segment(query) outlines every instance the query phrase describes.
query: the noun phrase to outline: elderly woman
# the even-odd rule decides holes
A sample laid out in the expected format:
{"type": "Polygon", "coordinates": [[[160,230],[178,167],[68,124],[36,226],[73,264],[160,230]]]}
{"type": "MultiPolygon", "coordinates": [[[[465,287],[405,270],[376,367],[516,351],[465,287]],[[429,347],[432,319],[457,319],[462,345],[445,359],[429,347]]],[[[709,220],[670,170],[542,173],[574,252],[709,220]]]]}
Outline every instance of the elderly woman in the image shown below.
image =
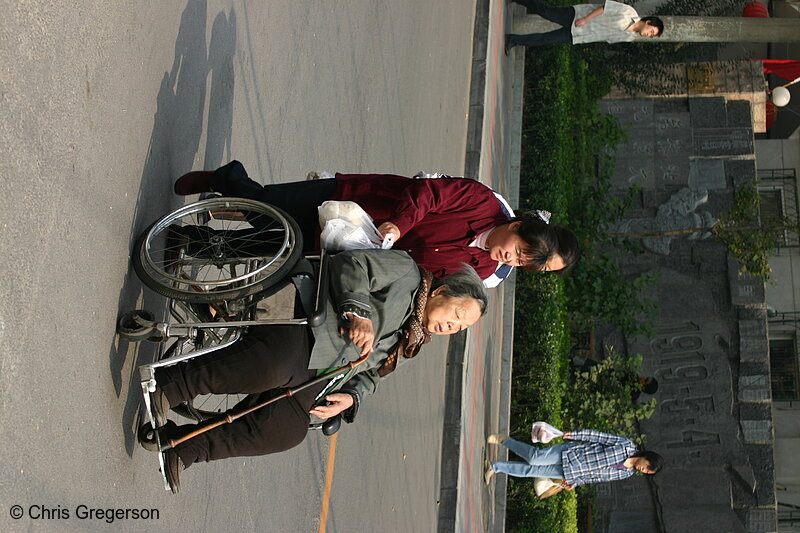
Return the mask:
{"type": "MultiPolygon", "coordinates": [[[[336,368],[369,353],[367,361],[347,373],[343,379],[320,383],[241,418],[191,439],[166,452],[167,473],[175,492],[178,488],[181,470],[197,462],[274,453],[292,448],[304,440],[310,419],[309,413],[324,419],[341,413],[350,422],[364,398],[374,392],[379,380],[393,371],[397,365],[415,356],[432,335],[450,335],[473,325],[486,310],[488,295],[475,271],[467,266],[435,286],[430,272],[418,267],[406,253],[392,250],[356,250],[331,257],[327,322],[315,328],[300,325],[256,327],[238,343],[186,363],[157,370],[154,406],[160,424],[165,421],[168,409],[201,394],[216,393],[246,393],[250,395],[232,410],[237,412],[304,382],[326,369],[336,368]]],[[[165,430],[170,438],[186,434],[196,426],[167,424],[165,430]]]]}
{"type": "Polygon", "coordinates": [[[372,217],[383,235],[390,233],[395,237],[394,249],[406,251],[416,262],[440,278],[457,271],[464,262],[475,269],[487,287],[497,286],[516,266],[541,271],[557,271],[570,268],[579,258],[580,252],[577,237],[569,229],[549,224],[549,212],[535,211],[516,218],[506,199],[476,180],[446,176],[433,179],[414,179],[390,174],[336,174],[334,178],[263,186],[249,178],[241,162],[233,161],[216,170],[191,172],[176,180],[175,193],[184,195],[213,191],[229,196],[249,198],[271,204],[285,211],[298,222],[307,246],[311,247],[316,241],[318,230],[317,206],[327,200],[349,200],[357,203],[372,217]]]}

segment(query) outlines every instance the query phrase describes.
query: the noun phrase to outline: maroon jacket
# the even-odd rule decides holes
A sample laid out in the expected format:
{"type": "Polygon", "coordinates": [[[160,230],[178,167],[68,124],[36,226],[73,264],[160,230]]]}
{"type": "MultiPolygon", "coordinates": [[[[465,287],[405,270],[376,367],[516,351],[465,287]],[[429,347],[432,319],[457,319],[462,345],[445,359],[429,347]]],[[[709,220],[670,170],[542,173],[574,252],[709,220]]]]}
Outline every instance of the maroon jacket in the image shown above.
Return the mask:
{"type": "Polygon", "coordinates": [[[417,263],[431,271],[438,278],[459,270],[462,262],[472,265],[483,280],[493,275],[499,264],[490,258],[489,253],[469,245],[479,233],[510,221],[509,217],[491,189],[475,180],[464,178],[413,179],[401,176],[381,174],[353,175],[336,173],[337,187],[333,200],[347,200],[356,202],[373,218],[376,226],[388,221],[395,223],[403,234],[395,243],[393,249],[406,251],[417,263]]]}

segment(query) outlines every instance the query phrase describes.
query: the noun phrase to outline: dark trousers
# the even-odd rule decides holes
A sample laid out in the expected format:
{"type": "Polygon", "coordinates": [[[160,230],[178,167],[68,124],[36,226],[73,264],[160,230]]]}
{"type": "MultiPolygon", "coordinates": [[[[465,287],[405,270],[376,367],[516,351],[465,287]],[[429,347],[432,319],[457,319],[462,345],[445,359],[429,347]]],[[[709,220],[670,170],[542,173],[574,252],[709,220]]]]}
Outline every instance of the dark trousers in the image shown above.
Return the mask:
{"type": "MultiPolygon", "coordinates": [[[[308,326],[298,325],[255,326],[243,339],[233,345],[186,362],[156,370],[156,380],[172,407],[202,394],[244,393],[250,394],[228,412],[235,413],[275,396],[314,377],[315,372],[307,368],[313,342],[308,326]]],[[[301,443],[306,436],[310,419],[308,412],[314,404],[314,399],[323,389],[326,383],[320,383],[260,409],[231,423],[223,425],[191,439],[174,448],[186,467],[196,462],[217,460],[230,457],[263,455],[287,450],[301,443]]],[[[183,435],[197,428],[193,423],[174,428],[174,436],[183,435]]]]}
{"type": "Polygon", "coordinates": [[[544,33],[535,33],[522,35],[514,34],[510,34],[508,40],[510,46],[540,46],[556,44],[572,44],[571,26],[575,18],[575,11],[573,7],[552,7],[545,4],[540,0],[515,0],[513,1],[526,7],[529,13],[536,14],[552,22],[559,24],[563,28],[544,33]]]}
{"type": "MultiPolygon", "coordinates": [[[[215,170],[210,182],[213,190],[226,196],[241,197],[268,203],[286,212],[298,223],[303,237],[305,251],[313,251],[318,249],[318,241],[319,226],[317,209],[320,204],[334,196],[337,184],[335,179],[312,180],[277,184],[261,185],[250,178],[242,164],[235,160],[215,170]]],[[[256,228],[258,222],[250,221],[256,228]]]]}

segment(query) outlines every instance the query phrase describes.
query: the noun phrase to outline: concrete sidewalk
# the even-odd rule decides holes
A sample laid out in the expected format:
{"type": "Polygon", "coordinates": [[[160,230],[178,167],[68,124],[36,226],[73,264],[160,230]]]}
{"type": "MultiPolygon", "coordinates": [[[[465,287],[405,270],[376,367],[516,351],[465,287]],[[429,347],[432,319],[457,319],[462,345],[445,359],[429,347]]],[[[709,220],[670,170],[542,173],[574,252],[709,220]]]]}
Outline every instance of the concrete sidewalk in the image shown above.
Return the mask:
{"type": "MultiPolygon", "coordinates": [[[[489,531],[504,531],[505,522],[506,478],[502,477],[489,488],[484,485],[483,478],[486,435],[497,432],[508,433],[509,422],[511,362],[512,356],[515,276],[511,275],[499,288],[492,291],[490,311],[478,325],[451,340],[448,351],[445,396],[446,400],[445,421],[442,449],[441,489],[438,532],[489,531]]],[[[512,51],[507,58],[504,54],[504,36],[510,26],[510,13],[524,14],[524,9],[501,0],[477,0],[476,9],[465,170],[465,176],[477,178],[503,195],[515,208],[519,205],[519,174],[524,56],[523,51],[512,51]]],[[[491,453],[505,453],[504,448],[491,453]]]]}

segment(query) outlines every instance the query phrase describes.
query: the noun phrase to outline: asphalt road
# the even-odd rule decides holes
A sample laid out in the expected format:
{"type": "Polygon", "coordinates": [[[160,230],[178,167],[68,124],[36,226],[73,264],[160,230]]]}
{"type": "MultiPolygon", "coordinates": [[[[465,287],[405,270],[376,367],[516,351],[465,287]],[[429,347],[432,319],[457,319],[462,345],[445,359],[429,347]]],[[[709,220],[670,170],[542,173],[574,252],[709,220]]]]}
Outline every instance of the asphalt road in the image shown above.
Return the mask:
{"type": "MultiPolygon", "coordinates": [[[[185,201],[171,194],[173,179],[190,169],[213,168],[236,157],[266,183],[302,179],[310,169],[412,174],[421,169],[461,174],[464,163],[474,3],[454,0],[388,2],[372,0],[335,1],[319,0],[132,2],[89,0],[72,3],[0,0],[0,177],[0,429],[0,531],[318,531],[329,441],[314,434],[293,451],[272,457],[233,459],[187,469],[179,496],[163,492],[155,456],[136,446],[132,432],[139,403],[135,367],[152,356],[152,347],[121,342],[114,334],[116,315],[138,306],[163,311],[164,300],[143,288],[130,269],[129,256],[134,238],[154,219],[185,201]],[[86,509],[157,508],[158,520],[85,518],[86,509]]],[[[396,374],[363,409],[359,421],[338,437],[328,531],[431,531],[436,523],[443,404],[444,342],[439,342],[396,374]]]]}

